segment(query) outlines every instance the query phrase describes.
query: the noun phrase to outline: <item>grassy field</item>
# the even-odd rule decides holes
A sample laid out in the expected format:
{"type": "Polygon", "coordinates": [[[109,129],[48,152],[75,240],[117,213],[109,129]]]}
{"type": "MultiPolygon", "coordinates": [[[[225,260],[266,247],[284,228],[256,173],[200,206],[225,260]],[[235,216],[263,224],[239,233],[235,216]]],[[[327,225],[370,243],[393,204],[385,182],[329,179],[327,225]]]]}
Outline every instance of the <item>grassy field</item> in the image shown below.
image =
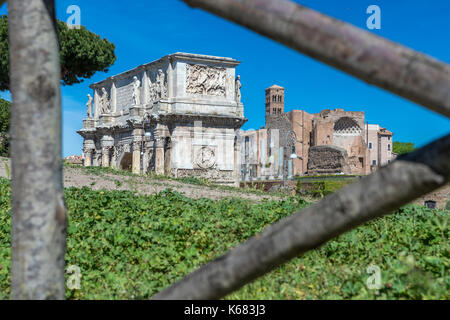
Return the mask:
{"type": "MultiPolygon", "coordinates": [[[[268,225],[310,204],[294,197],[279,201],[265,201],[257,204],[237,198],[217,201],[206,199],[193,200],[170,190],[155,195],[137,196],[127,191],[93,191],[87,188],[77,189],[65,189],[66,203],[69,213],[66,265],[78,265],[81,270],[81,290],[66,290],[68,299],[146,299],[191,271],[262,230],[268,225]]],[[[448,211],[434,211],[415,206],[407,206],[393,215],[382,218],[360,227],[299,258],[293,260],[227,297],[227,299],[450,299],[450,250],[448,245],[449,221],[448,211]],[[368,265],[377,265],[381,271],[382,287],[378,290],[369,290],[365,283],[370,275],[366,272],[368,265]]],[[[10,184],[6,179],[0,179],[0,299],[9,299],[10,275],[10,184]]]]}

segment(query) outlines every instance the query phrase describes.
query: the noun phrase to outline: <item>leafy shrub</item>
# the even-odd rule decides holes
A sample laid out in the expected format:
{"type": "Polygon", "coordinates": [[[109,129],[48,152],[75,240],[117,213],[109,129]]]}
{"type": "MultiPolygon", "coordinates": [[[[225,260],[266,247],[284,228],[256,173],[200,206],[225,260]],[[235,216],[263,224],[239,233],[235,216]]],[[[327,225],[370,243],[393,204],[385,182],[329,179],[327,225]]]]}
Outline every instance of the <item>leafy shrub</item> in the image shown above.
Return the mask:
{"type": "MultiPolygon", "coordinates": [[[[259,232],[272,223],[308,205],[292,197],[280,202],[267,201],[257,204],[242,199],[226,199],[219,201],[205,199],[193,200],[170,190],[148,196],[136,196],[130,191],[93,191],[86,187],[81,189],[71,188],[64,191],[69,215],[66,264],[80,266],[82,274],[80,290],[66,290],[68,299],[146,299],[178,280],[183,276],[259,232]]],[[[233,299],[450,299],[450,284],[448,235],[448,214],[416,206],[409,206],[399,210],[396,214],[375,220],[345,234],[319,248],[289,262],[227,297],[233,299]],[[366,267],[373,264],[381,268],[383,286],[379,291],[366,288],[366,267]]],[[[10,274],[10,185],[6,179],[0,179],[0,300],[9,298],[10,274]]]]}
{"type": "Polygon", "coordinates": [[[395,141],[394,143],[393,141],[393,152],[399,155],[411,152],[417,149],[414,144],[414,143],[399,142],[395,141]]]}
{"type": "Polygon", "coordinates": [[[344,234],[315,250],[309,252],[299,258],[294,259],[227,297],[229,299],[450,299],[450,259],[448,241],[450,232],[448,227],[449,219],[448,213],[430,210],[420,206],[408,205],[392,215],[377,219],[344,234]],[[366,269],[370,265],[377,265],[381,271],[381,288],[377,290],[369,290],[365,284],[369,276],[366,269]]]}
{"type": "Polygon", "coordinates": [[[301,194],[302,192],[302,184],[300,179],[298,179],[296,185],[296,190],[295,188],[296,194],[301,194]]]}
{"type": "Polygon", "coordinates": [[[11,103],[10,102],[0,98],[0,156],[5,157],[9,157],[9,151],[10,145],[9,138],[10,116],[10,107],[11,103]]]}
{"type": "Polygon", "coordinates": [[[318,182],[313,182],[313,187],[311,191],[311,195],[315,197],[323,197],[325,194],[325,182],[323,181],[316,181],[318,182]]]}
{"type": "MultiPolygon", "coordinates": [[[[115,299],[136,298],[145,299],[172,283],[184,275],[250,237],[275,221],[306,205],[293,198],[281,202],[267,201],[257,204],[242,199],[228,199],[217,201],[206,199],[193,200],[171,190],[167,190],[156,195],[136,196],[130,191],[94,191],[85,187],[81,189],[71,188],[65,190],[66,205],[69,213],[67,244],[66,265],[78,265],[82,270],[81,290],[67,290],[67,298],[76,299],[115,299]]],[[[8,180],[0,179],[0,266],[0,299],[7,299],[9,294],[10,238],[9,232],[10,189],[8,180]]]]}

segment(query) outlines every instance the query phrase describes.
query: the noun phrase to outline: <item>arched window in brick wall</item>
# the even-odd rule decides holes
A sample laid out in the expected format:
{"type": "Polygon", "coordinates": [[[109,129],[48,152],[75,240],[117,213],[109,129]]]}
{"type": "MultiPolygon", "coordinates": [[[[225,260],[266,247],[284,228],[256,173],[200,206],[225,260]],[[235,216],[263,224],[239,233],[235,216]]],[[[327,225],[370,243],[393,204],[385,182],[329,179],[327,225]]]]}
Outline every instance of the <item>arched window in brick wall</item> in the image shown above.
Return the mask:
{"type": "Polygon", "coordinates": [[[335,135],[339,135],[356,136],[361,134],[362,130],[360,126],[358,125],[356,121],[348,117],[343,117],[341,118],[335,122],[334,129],[334,133],[335,135]]]}

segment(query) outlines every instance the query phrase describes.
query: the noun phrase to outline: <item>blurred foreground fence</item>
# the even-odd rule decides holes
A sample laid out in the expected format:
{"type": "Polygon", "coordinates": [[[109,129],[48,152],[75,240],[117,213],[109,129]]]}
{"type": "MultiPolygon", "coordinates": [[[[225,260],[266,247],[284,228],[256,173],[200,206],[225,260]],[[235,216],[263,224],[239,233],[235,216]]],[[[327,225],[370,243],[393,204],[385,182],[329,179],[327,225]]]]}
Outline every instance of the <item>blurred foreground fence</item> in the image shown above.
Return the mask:
{"type": "MultiPolygon", "coordinates": [[[[66,229],[66,216],[62,195],[61,124],[61,107],[59,81],[60,72],[56,31],[54,21],[54,0],[8,0],[11,66],[12,118],[12,299],[64,299],[64,260],[66,229]]],[[[388,166],[325,198],[316,204],[274,224],[224,255],[202,267],[152,298],[157,299],[219,299],[292,258],[318,247],[327,241],[369,220],[387,214],[418,197],[447,184],[450,176],[450,134],[410,154],[400,157],[388,166]]],[[[287,0],[183,0],[190,5],[202,8],[237,23],[370,83],[409,99],[445,116],[450,117],[450,67],[444,63],[287,0]]]]}
{"type": "Polygon", "coordinates": [[[10,85],[12,95],[11,122],[12,202],[12,237],[11,299],[64,299],[64,260],[66,240],[66,213],[63,202],[61,113],[60,73],[59,53],[54,6],[54,0],[8,0],[8,18],[11,72],[10,85]]]}

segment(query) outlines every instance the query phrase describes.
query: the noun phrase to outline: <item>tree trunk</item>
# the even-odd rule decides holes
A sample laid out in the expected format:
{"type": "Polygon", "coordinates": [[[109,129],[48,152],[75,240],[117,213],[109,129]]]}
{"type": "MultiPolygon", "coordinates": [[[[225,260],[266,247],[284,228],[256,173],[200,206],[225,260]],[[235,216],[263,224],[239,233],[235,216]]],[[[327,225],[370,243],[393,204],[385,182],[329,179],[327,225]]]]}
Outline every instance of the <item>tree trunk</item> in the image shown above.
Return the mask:
{"type": "Polygon", "coordinates": [[[11,73],[12,112],[11,117],[12,201],[12,280],[11,299],[64,299],[64,260],[66,240],[66,214],[63,196],[62,173],[61,101],[59,52],[57,38],[54,8],[54,0],[8,0],[11,73]]]}

